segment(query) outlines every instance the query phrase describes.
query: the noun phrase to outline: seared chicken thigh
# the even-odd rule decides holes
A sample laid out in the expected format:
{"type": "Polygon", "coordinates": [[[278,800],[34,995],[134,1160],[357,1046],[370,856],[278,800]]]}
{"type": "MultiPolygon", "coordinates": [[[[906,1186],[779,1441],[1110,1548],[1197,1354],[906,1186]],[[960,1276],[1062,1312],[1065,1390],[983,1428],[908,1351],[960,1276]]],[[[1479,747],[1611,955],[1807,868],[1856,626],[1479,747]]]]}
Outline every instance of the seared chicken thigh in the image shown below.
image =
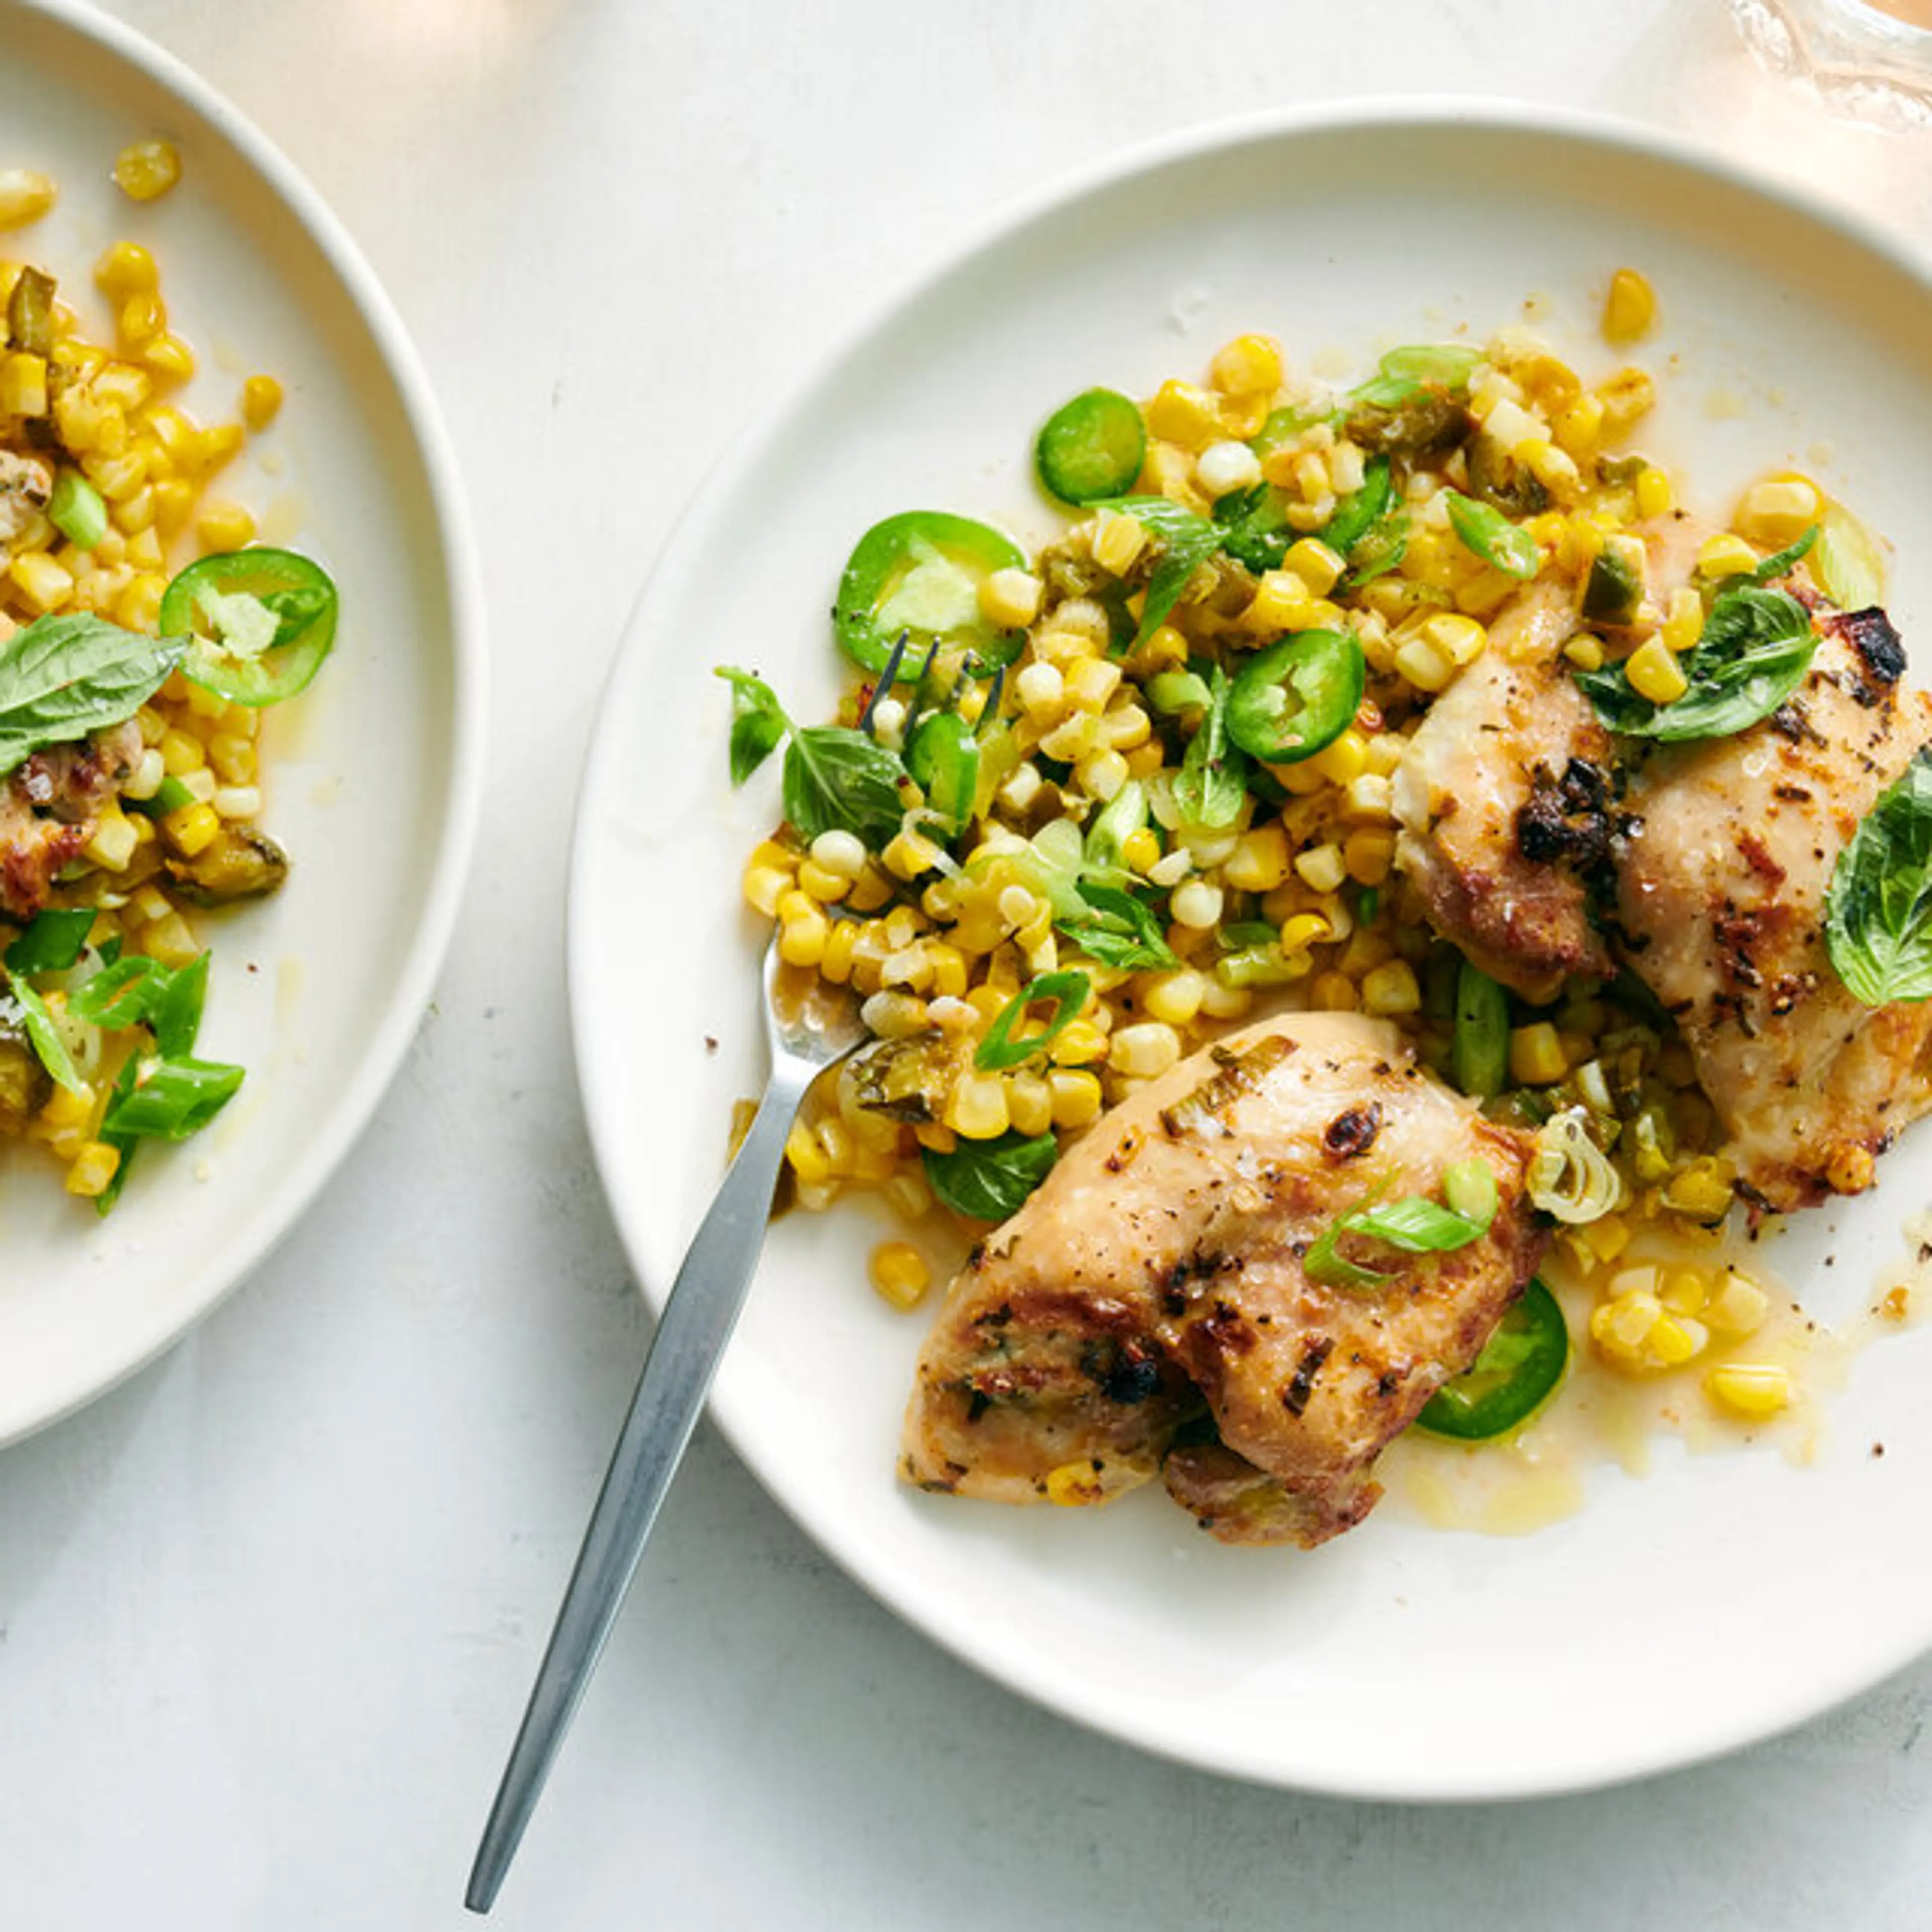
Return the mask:
{"type": "Polygon", "coordinates": [[[1428,922],[1492,977],[1534,1000],[1552,998],[1567,976],[1608,976],[1612,962],[1591,918],[1585,874],[1607,851],[1609,739],[1559,656],[1574,623],[1566,593],[1546,584],[1530,589],[1492,625],[1488,646],[1438,698],[1412,737],[1394,778],[1398,865],[1419,896],[1428,922]]]}
{"type": "Polygon", "coordinates": [[[1844,988],[1832,968],[1824,941],[1824,904],[1834,862],[1864,814],[1932,735],[1932,698],[1898,690],[1904,654],[1883,614],[1874,610],[1820,618],[1821,639],[1806,680],[1780,710],[1748,730],[1728,738],[1659,748],[1645,762],[1624,803],[1634,818],[1619,868],[1618,908],[1630,964],[1678,1022],[1749,1196],[1762,1206],[1787,1210],[1869,1184],[1871,1160],[1906,1124],[1932,1107],[1932,1003],[1868,1008],[1844,988]]]}
{"type": "Polygon", "coordinates": [[[1378,1496],[1371,1464],[1444,1381],[1466,1367],[1534,1269],[1544,1239],[1523,1192],[1528,1140],[1495,1124],[1420,1069],[1393,1028],[1352,1015],[1304,1012],[1251,1027],[1148,1083],[1067,1153],[1040,1190],[982,1246],[954,1282],[921,1358],[905,1427],[902,1474],[927,1489],[1016,1502],[1064,1492],[1097,1497],[1136,1486],[1157,1473],[1181,1425],[1206,1411],[1222,1447],[1175,1453],[1170,1486],[1228,1540],[1320,1542],[1358,1520],[1378,1496]],[[1442,1197],[1445,1168],[1476,1158],[1488,1162],[1500,1201],[1487,1234],[1450,1252],[1402,1256],[1370,1242],[1362,1258],[1387,1274],[1380,1286],[1340,1288],[1309,1278],[1307,1250],[1339,1218],[1373,1198],[1442,1197]]]}

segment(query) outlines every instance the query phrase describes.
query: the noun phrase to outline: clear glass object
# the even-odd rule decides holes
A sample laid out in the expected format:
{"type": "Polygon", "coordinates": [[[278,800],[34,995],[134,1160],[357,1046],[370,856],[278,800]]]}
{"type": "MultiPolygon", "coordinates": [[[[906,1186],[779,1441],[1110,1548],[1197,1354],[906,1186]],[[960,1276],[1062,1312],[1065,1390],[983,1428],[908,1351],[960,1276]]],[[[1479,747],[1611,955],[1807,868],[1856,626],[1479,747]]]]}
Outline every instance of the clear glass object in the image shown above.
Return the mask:
{"type": "Polygon", "coordinates": [[[1932,0],[1731,0],[1732,12],[1757,58],[1772,70],[1806,86],[1834,112],[1872,124],[1916,131],[1932,129],[1932,0]]]}

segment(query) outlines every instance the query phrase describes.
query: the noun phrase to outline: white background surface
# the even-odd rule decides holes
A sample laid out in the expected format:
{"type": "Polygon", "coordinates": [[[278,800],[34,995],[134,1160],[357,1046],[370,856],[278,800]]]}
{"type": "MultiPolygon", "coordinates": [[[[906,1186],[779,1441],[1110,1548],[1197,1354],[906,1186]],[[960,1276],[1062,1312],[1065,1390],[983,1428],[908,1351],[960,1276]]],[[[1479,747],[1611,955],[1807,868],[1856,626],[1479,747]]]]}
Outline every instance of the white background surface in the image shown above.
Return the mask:
{"type": "MultiPolygon", "coordinates": [[[[796,10],[739,0],[335,0],[326,8],[136,0],[114,10],[196,67],[280,143],[346,220],[397,301],[437,385],[474,496],[494,636],[496,769],[472,890],[432,1016],[374,1131],[276,1258],[171,1358],[88,1412],[0,1456],[0,1926],[33,1931],[460,1926],[462,1878],[644,1346],[645,1325],[590,1172],[568,1058],[561,965],[563,854],[601,679],[635,589],[681,504],[736,426],[881,295],[1008,196],[1132,141],[1229,112],[1352,94],[1468,91],[1570,102],[1706,133],[1768,166],[1794,166],[1932,242],[1932,147],[1838,127],[1749,67],[1716,0],[1402,0],[922,5],[837,0],[796,10]]],[[[806,1545],[722,1446],[702,1433],[495,1919],[508,1928],[1298,1925],[1916,1928],[1932,1888],[1932,1668],[1920,1666],[1839,1714],[1738,1759],[1612,1793],[1500,1809],[1405,1810],[1298,1798],[1173,1768],[1079,1732],[990,1687],[890,1621],[806,1545]]],[[[1724,1628],[1685,1628],[1660,1576],[1654,1612],[1660,1655],[1724,1644],[1724,1628]]]]}

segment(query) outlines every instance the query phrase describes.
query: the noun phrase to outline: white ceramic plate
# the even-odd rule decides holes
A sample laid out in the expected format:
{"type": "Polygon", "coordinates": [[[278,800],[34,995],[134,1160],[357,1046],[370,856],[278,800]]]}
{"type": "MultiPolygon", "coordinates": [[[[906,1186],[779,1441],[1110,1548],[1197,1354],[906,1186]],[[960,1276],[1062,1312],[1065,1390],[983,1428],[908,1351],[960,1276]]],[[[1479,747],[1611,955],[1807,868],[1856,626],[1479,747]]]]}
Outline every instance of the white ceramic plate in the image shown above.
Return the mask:
{"type": "MultiPolygon", "coordinates": [[[[817,372],[714,478],[673,541],[632,621],[586,785],[572,886],[571,973],[583,1082],[599,1161],[629,1250],[650,1293],[660,1297],[718,1175],[731,1102],[760,1086],[755,930],[736,896],[742,854],[777,816],[772,790],[728,790],[721,661],[758,668],[802,719],[826,716],[842,678],[825,615],[850,544],[877,517],[910,506],[954,508],[1042,539],[1058,523],[1029,478],[1031,433],[1053,406],[1095,382],[1144,394],[1249,328],[1278,333],[1304,363],[1333,348],[1360,370],[1392,343],[1492,329],[1535,298],[1542,326],[1594,368],[1612,366],[1592,326],[1611,269],[1638,264],[1660,290],[1664,326],[1645,359],[1669,376],[1650,450],[1680,467],[1699,506],[1722,514],[1748,476],[1784,461],[1816,470],[1898,543],[1895,607],[1906,635],[1932,610],[1923,452],[1932,445],[1932,300],[1924,275],[1830,216],[1672,142],[1592,122],[1440,105],[1343,111],[1208,132],[1103,170],[1015,215],[913,290],[817,372]]],[[[717,1388],[714,1412],[738,1449],[802,1525],[884,1601],[962,1656],[1060,1712],[1159,1751],[1240,1775],[1340,1793],[1438,1799],[1546,1792],[1652,1772],[1766,1735],[1871,1682],[1932,1643],[1932,1544],[1912,1532],[1932,1496],[1932,1336],[1875,1344],[1834,1406],[1820,1462],[1802,1470],[1768,1451],[1688,1457],[1664,1444],[1647,1480],[1599,1469],[1581,1514],[1512,1540],[1429,1529],[1386,1513],[1316,1555],[1223,1550],[1155,1492],[1102,1511],[1013,1510],[908,1494],[893,1480],[895,1438],[924,1321],[887,1312],[862,1277],[878,1224],[846,1210],[780,1222],[717,1388]]],[[[1932,1174],[1932,1127],[1922,1127],[1856,1211],[1816,1220],[1782,1255],[1827,1315],[1856,1308],[1932,1174]]]]}
{"type": "Polygon", "coordinates": [[[320,557],[338,580],[344,608],[334,654],[298,706],[271,716],[265,823],[294,857],[291,881],[274,900],[206,922],[214,958],[202,1051],[249,1068],[247,1086],[214,1127],[180,1150],[146,1150],[118,1208],[105,1221],[62,1193],[56,1166],[17,1149],[0,1166],[0,1442],[82,1403],[175,1340],[255,1264],[321,1186],[373,1111],[420,1020],[452,925],[478,798],[483,679],[478,592],[454,477],[427,387],[392,310],[334,218],[263,138],[179,64],[112,22],[65,8],[0,0],[0,164],[48,172],[62,188],[53,215],[0,238],[0,255],[39,262],[98,328],[109,326],[90,277],[102,248],[124,235],[148,242],[159,260],[172,322],[201,356],[187,404],[206,420],[232,420],[245,374],[273,371],[288,392],[282,416],[221,485],[256,508],[276,536],[320,557]],[[128,140],[161,133],[183,156],[183,181],[164,201],[138,208],[110,183],[113,156],[128,140]]]}

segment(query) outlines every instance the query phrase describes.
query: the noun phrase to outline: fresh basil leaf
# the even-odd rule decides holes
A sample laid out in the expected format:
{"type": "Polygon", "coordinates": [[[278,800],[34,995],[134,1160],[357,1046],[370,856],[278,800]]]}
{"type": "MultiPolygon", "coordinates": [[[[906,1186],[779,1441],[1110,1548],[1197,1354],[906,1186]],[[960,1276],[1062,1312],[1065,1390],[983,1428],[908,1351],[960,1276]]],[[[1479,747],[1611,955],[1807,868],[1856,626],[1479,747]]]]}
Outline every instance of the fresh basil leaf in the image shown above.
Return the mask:
{"type": "Polygon", "coordinates": [[[1162,496],[1136,496],[1112,500],[1102,506],[1135,517],[1159,541],[1160,550],[1147,588],[1141,619],[1128,648],[1138,648],[1168,617],[1198,567],[1222,547],[1223,527],[1162,496]]]}
{"type": "Polygon", "coordinates": [[[245,1071],[240,1066],[184,1058],[155,1060],[142,1068],[124,1094],[118,1084],[102,1120],[103,1138],[183,1140],[200,1131],[219,1113],[242,1084],[245,1071]]]}
{"type": "Polygon", "coordinates": [[[68,970],[78,962],[97,916],[94,908],[46,908],[38,914],[7,950],[4,962],[14,973],[22,975],[68,970]]]}
{"type": "Polygon", "coordinates": [[[56,1083],[69,1092],[80,1092],[82,1085],[44,999],[20,976],[8,974],[11,998],[20,1008],[21,1024],[37,1058],[56,1083]]]}
{"type": "Polygon", "coordinates": [[[784,815],[808,842],[827,830],[849,830],[873,850],[881,850],[899,830],[908,803],[899,789],[908,777],[897,755],[855,729],[827,726],[793,730],[787,748],[782,776],[784,815]]]}
{"type": "Polygon", "coordinates": [[[1091,980],[1084,971],[1068,970],[1038,976],[1022,988],[994,1018],[975,1053],[975,1066],[982,1070],[1001,1070],[1018,1065],[1048,1046],[1081,1012],[1091,993],[1091,980]],[[1042,1032],[1017,1040],[1012,1035],[1034,1004],[1053,1001],[1054,1010],[1042,1032]]]}
{"type": "Polygon", "coordinates": [[[922,1164],[928,1179],[938,1198],[957,1212],[980,1220],[999,1222],[1010,1217],[1045,1179],[1058,1160],[1058,1144],[1051,1132],[1029,1138],[1010,1131],[994,1139],[980,1142],[960,1138],[950,1153],[922,1150],[922,1164]]]}
{"type": "Polygon", "coordinates": [[[1280,568],[1298,534],[1287,522],[1287,497],[1271,484],[1262,482],[1218,499],[1213,507],[1214,521],[1222,528],[1220,548],[1257,574],[1280,568]]]}
{"type": "Polygon", "coordinates": [[[1540,568],[1542,557],[1534,540],[1528,532],[1493,506],[1450,489],[1445,492],[1450,524],[1458,538],[1474,555],[1508,575],[1525,582],[1534,578],[1540,568]]]}
{"type": "Polygon", "coordinates": [[[73,742],[127,720],[157,690],[184,655],[185,639],[155,637],[123,628],[89,614],[42,616],[0,644],[0,777],[36,752],[53,745],[73,742]]]}
{"type": "Polygon", "coordinates": [[[1866,815],[1835,862],[1826,898],[1826,944],[1832,964],[1843,983],[1862,1003],[1875,1006],[1898,1000],[1919,1001],[1932,996],[1932,748],[1921,751],[1866,815]]]}
{"type": "Polygon", "coordinates": [[[1150,907],[1132,892],[1096,882],[1082,880],[1078,889],[1078,909],[1057,914],[1056,926],[1085,954],[1098,962],[1125,970],[1166,969],[1179,965],[1178,958],[1167,944],[1161,925],[1150,907]]]}
{"type": "Polygon", "coordinates": [[[1227,729],[1227,710],[1232,685],[1225,671],[1217,665],[1211,674],[1209,704],[1191,740],[1172,786],[1173,798],[1186,823],[1210,831],[1226,829],[1234,824],[1247,795],[1249,763],[1246,755],[1230,741],[1227,729]]]}
{"type": "Polygon", "coordinates": [[[1498,1202],[1493,1172],[1480,1160],[1456,1163],[1444,1172],[1444,1191],[1462,1209],[1412,1195],[1382,1203],[1371,1197],[1364,1206],[1340,1217],[1310,1246],[1302,1263],[1310,1280],[1328,1285],[1358,1288],[1379,1286],[1387,1277],[1340,1253],[1339,1243],[1345,1234],[1375,1239],[1403,1254],[1454,1252],[1482,1238],[1492,1223],[1498,1202]]]}
{"type": "Polygon", "coordinates": [[[730,666],[719,666],[714,673],[732,686],[732,718],[729,742],[730,767],[733,785],[742,785],[776,749],[790,728],[790,722],[774,692],[756,675],[730,666]]]}
{"type": "Polygon", "coordinates": [[[1613,732],[1667,742],[1726,736],[1744,730],[1777,710],[1804,680],[1819,640],[1806,610],[1787,592],[1739,579],[1720,592],[1714,601],[1700,638],[1680,664],[1690,688],[1670,704],[1658,706],[1634,689],[1622,665],[1576,674],[1604,724],[1613,732]]]}

